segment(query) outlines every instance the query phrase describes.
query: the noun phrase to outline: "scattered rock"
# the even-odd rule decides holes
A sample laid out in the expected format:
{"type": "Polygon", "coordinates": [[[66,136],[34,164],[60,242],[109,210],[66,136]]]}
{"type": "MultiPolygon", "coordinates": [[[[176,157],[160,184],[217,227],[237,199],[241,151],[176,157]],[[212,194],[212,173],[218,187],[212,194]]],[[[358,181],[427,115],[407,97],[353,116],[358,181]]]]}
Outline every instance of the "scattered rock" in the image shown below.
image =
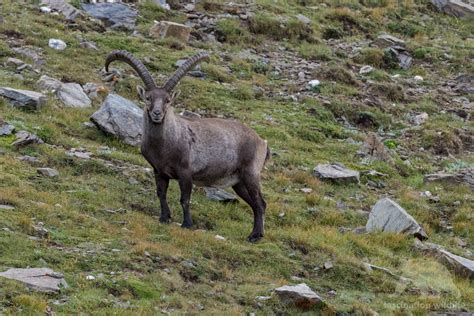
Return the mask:
{"type": "Polygon", "coordinates": [[[376,39],[373,43],[376,46],[380,48],[388,48],[394,46],[400,46],[405,47],[405,41],[403,41],[403,40],[388,34],[384,33],[381,33],[376,39]]]}
{"type": "Polygon", "coordinates": [[[421,76],[417,75],[416,77],[415,75],[413,79],[417,82],[421,82],[425,79],[421,76]]]}
{"type": "Polygon", "coordinates": [[[87,275],[86,277],[86,281],[87,280],[91,281],[96,279],[95,278],[93,275],[87,275]]]}
{"type": "Polygon", "coordinates": [[[26,64],[25,63],[25,62],[19,59],[15,58],[9,57],[5,63],[6,67],[11,66],[17,68],[15,67],[20,67],[26,64]]]}
{"type": "Polygon", "coordinates": [[[0,204],[0,210],[15,210],[15,207],[10,205],[2,204],[0,204]]]}
{"type": "Polygon", "coordinates": [[[63,14],[67,20],[74,20],[79,16],[83,14],[77,9],[66,1],[64,0],[41,0],[40,5],[44,6],[48,6],[49,8],[59,12],[63,14]]]}
{"type": "Polygon", "coordinates": [[[388,269],[386,268],[375,265],[368,263],[364,263],[364,268],[368,271],[378,270],[383,272],[395,278],[396,279],[403,281],[407,281],[409,280],[401,276],[397,275],[388,269]]]}
{"type": "Polygon", "coordinates": [[[39,110],[44,103],[48,100],[44,94],[33,91],[16,89],[5,87],[0,87],[0,95],[6,98],[9,102],[11,104],[15,107],[27,110],[39,110]]]}
{"type": "Polygon", "coordinates": [[[48,46],[54,49],[59,50],[64,50],[67,46],[67,44],[63,41],[59,39],[49,39],[48,44],[48,46]]]}
{"type": "Polygon", "coordinates": [[[6,136],[10,135],[14,132],[15,128],[14,126],[6,122],[0,117],[0,136],[6,136]]]}
{"type": "Polygon", "coordinates": [[[57,95],[59,99],[63,102],[66,107],[83,108],[87,107],[91,107],[91,101],[80,85],[76,83],[63,83],[57,91],[57,95]]]}
{"type": "Polygon", "coordinates": [[[38,81],[36,82],[36,86],[42,91],[52,92],[56,92],[61,86],[62,82],[46,75],[42,75],[38,81]]]}
{"type": "Polygon", "coordinates": [[[324,263],[323,268],[323,269],[328,270],[332,268],[333,268],[333,266],[332,262],[328,261],[324,263]]]}
{"type": "Polygon", "coordinates": [[[137,16],[137,12],[126,5],[121,3],[100,3],[98,4],[82,4],[82,8],[85,12],[93,17],[101,20],[107,28],[110,28],[116,30],[134,30],[137,16]]]}
{"type": "Polygon", "coordinates": [[[359,71],[360,72],[358,73],[363,75],[371,73],[374,69],[375,68],[369,65],[367,65],[362,67],[361,67],[359,71]]]}
{"type": "Polygon", "coordinates": [[[105,87],[99,85],[94,83],[86,83],[83,87],[84,92],[87,94],[90,99],[94,99],[98,98],[100,92],[106,91],[105,87]]]}
{"type": "Polygon", "coordinates": [[[92,50],[99,50],[95,42],[89,41],[83,41],[78,45],[82,48],[92,50]]]}
{"type": "Polygon", "coordinates": [[[393,162],[392,158],[385,146],[377,136],[375,133],[372,132],[367,135],[361,147],[357,152],[358,155],[364,158],[369,158],[389,162],[393,162]]]}
{"type": "Polygon", "coordinates": [[[393,46],[387,49],[388,53],[392,55],[398,62],[399,67],[405,70],[409,69],[412,63],[413,58],[411,56],[405,48],[401,46],[393,46]]]}
{"type": "Polygon", "coordinates": [[[474,7],[472,4],[458,0],[431,0],[431,2],[438,10],[447,14],[455,16],[459,18],[464,18],[468,19],[474,17],[474,7]]]}
{"type": "Polygon", "coordinates": [[[43,239],[47,239],[49,236],[49,230],[44,227],[44,223],[42,222],[40,222],[35,225],[33,225],[34,232],[36,236],[43,239]]]}
{"type": "Polygon", "coordinates": [[[91,159],[91,157],[92,153],[79,149],[71,148],[71,150],[67,151],[66,154],[67,155],[71,157],[75,157],[83,159],[91,159]]]}
{"type": "Polygon", "coordinates": [[[301,188],[300,191],[307,194],[311,193],[313,190],[310,188],[301,188]]]}
{"type": "Polygon", "coordinates": [[[196,113],[188,110],[184,110],[180,115],[186,118],[193,119],[200,119],[201,117],[201,115],[197,113],[196,113]]]}
{"type": "Polygon", "coordinates": [[[312,20],[307,17],[301,14],[297,14],[299,15],[296,15],[297,20],[305,24],[310,24],[312,20]]]}
{"type": "Polygon", "coordinates": [[[27,162],[31,164],[39,164],[41,161],[37,158],[32,156],[24,155],[25,156],[20,156],[18,159],[21,161],[27,162]]]}
{"type": "Polygon", "coordinates": [[[102,130],[107,133],[114,135],[121,139],[125,143],[134,146],[140,146],[143,127],[143,110],[141,109],[131,101],[124,98],[116,94],[111,93],[107,96],[99,110],[92,115],[90,119],[102,130]]]}
{"type": "Polygon", "coordinates": [[[55,169],[51,168],[38,168],[37,170],[38,174],[49,177],[55,177],[59,176],[59,172],[55,169]]]}
{"type": "Polygon", "coordinates": [[[233,202],[237,201],[237,198],[232,194],[228,192],[221,189],[210,187],[204,187],[204,189],[206,193],[206,197],[211,200],[221,202],[233,202]]]}
{"type": "Polygon", "coordinates": [[[219,235],[215,235],[215,239],[224,241],[227,239],[224,237],[219,235]]]}
{"type": "Polygon", "coordinates": [[[427,183],[432,182],[436,182],[448,184],[456,184],[463,183],[469,186],[474,190],[474,168],[468,168],[464,169],[460,169],[455,173],[441,173],[429,174],[424,176],[424,182],[427,183]]]}
{"type": "Polygon", "coordinates": [[[16,133],[16,139],[12,144],[16,149],[32,144],[43,144],[44,142],[37,136],[26,131],[23,130],[16,133]]]}
{"type": "Polygon", "coordinates": [[[302,309],[309,309],[318,304],[325,304],[322,298],[304,283],[302,283],[297,285],[291,286],[286,285],[275,289],[276,294],[279,296],[283,303],[296,306],[302,309]]]}
{"type": "Polygon", "coordinates": [[[360,175],[358,171],[351,170],[346,168],[343,164],[337,163],[333,163],[329,164],[321,164],[315,167],[312,173],[317,177],[322,180],[330,180],[339,183],[359,183],[359,177],[360,175]]]}
{"type": "Polygon", "coordinates": [[[426,112],[423,112],[419,114],[414,116],[411,120],[412,123],[417,126],[423,124],[427,120],[429,116],[426,112]]]}
{"type": "Polygon", "coordinates": [[[173,22],[167,21],[161,21],[156,23],[150,28],[149,33],[151,37],[160,39],[163,38],[167,38],[172,37],[177,39],[183,42],[187,42],[189,39],[191,31],[191,28],[185,25],[173,22]]]}
{"type": "Polygon", "coordinates": [[[68,286],[62,274],[55,272],[48,268],[29,268],[25,269],[17,268],[11,268],[6,271],[0,273],[0,276],[10,279],[19,281],[25,284],[30,288],[37,291],[50,293],[53,292],[59,292],[63,288],[67,288],[68,286]]]}
{"type": "Polygon", "coordinates": [[[474,280],[474,261],[454,254],[448,251],[441,246],[436,244],[425,242],[415,241],[415,248],[433,255],[437,257],[439,261],[448,267],[454,270],[455,274],[460,276],[467,277],[472,280],[474,280]]]}
{"type": "Polygon", "coordinates": [[[424,240],[428,238],[422,227],[418,224],[414,218],[395,202],[388,198],[382,198],[373,207],[369,215],[369,219],[366,225],[367,232],[380,231],[398,233],[404,233],[412,235],[421,240],[424,240]]]}

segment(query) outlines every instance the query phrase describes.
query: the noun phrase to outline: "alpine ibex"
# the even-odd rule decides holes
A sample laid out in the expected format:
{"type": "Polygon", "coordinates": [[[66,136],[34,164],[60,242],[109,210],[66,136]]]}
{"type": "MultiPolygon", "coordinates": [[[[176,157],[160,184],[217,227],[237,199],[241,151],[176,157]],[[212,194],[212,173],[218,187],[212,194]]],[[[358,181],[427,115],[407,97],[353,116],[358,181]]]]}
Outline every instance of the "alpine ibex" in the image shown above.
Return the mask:
{"type": "Polygon", "coordinates": [[[193,182],[197,185],[223,188],[231,186],[242,199],[251,206],[254,214],[254,225],[248,240],[252,242],[258,241],[264,234],[264,215],[266,207],[260,188],[260,174],[265,162],[271,156],[266,142],[251,129],[236,121],[213,118],[191,119],[176,115],[171,105],[176,95],[173,90],[183,76],[199,62],[210,57],[206,52],[199,53],[185,61],[161,88],[156,85],[151,75],[144,65],[127,51],[113,51],[106,57],[105,68],[107,72],[110,63],[118,59],[130,65],[144,82],[145,89],[139,87],[139,94],[146,104],[144,115],[144,129],[141,147],[141,152],[154,169],[157,191],[161,206],[160,222],[168,222],[171,218],[166,196],[170,178],[178,180],[181,193],[180,203],[183,209],[183,218],[182,227],[191,228],[192,222],[189,207],[193,182]]]}

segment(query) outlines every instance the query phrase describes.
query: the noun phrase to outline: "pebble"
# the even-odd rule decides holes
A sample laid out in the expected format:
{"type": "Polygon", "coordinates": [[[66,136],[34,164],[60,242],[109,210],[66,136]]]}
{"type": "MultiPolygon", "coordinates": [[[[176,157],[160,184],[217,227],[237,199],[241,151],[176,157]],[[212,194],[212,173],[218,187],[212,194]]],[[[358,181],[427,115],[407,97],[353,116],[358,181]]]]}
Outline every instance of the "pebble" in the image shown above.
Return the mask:
{"type": "Polygon", "coordinates": [[[59,39],[49,39],[48,46],[54,49],[62,51],[63,50],[67,47],[67,44],[63,41],[59,39]]]}

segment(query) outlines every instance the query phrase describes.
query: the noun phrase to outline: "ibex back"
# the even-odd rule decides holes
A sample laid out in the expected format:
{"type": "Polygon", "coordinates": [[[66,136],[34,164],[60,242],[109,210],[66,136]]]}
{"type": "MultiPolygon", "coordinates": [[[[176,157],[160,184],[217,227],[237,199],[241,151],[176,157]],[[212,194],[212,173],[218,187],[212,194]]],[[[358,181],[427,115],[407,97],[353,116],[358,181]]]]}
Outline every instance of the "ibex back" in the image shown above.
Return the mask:
{"type": "Polygon", "coordinates": [[[126,51],[113,51],[107,57],[105,67],[107,71],[110,63],[116,60],[120,60],[132,66],[144,83],[146,89],[140,88],[140,95],[147,105],[144,114],[144,128],[141,151],[146,160],[150,163],[154,170],[158,196],[161,204],[160,222],[168,222],[171,216],[166,197],[170,178],[178,180],[181,193],[180,201],[183,209],[183,220],[182,227],[191,228],[192,222],[189,207],[193,182],[197,185],[225,188],[231,186],[242,199],[251,206],[254,214],[254,226],[247,240],[254,242],[264,236],[264,215],[266,207],[260,188],[260,174],[265,162],[270,156],[267,144],[251,129],[236,121],[213,118],[191,119],[175,115],[171,104],[175,96],[173,90],[183,76],[200,61],[210,58],[207,53],[200,53],[188,59],[166,82],[162,87],[157,87],[151,75],[142,63],[126,51]]]}

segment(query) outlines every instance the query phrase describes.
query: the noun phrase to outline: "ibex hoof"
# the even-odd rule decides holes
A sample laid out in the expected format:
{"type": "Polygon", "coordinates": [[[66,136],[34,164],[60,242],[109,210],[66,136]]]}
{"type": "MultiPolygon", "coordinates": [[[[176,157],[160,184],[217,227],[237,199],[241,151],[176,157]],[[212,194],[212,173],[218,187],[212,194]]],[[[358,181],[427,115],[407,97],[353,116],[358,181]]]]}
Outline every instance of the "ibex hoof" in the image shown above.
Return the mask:
{"type": "Polygon", "coordinates": [[[169,217],[171,216],[160,216],[159,221],[162,223],[169,223],[171,218],[169,217]]]}
{"type": "Polygon", "coordinates": [[[192,227],[193,226],[192,222],[183,222],[181,226],[183,228],[188,228],[188,229],[192,227]]]}
{"type": "Polygon", "coordinates": [[[263,237],[263,233],[252,233],[252,234],[247,237],[249,238],[247,238],[249,242],[254,243],[258,241],[263,237]]]}

